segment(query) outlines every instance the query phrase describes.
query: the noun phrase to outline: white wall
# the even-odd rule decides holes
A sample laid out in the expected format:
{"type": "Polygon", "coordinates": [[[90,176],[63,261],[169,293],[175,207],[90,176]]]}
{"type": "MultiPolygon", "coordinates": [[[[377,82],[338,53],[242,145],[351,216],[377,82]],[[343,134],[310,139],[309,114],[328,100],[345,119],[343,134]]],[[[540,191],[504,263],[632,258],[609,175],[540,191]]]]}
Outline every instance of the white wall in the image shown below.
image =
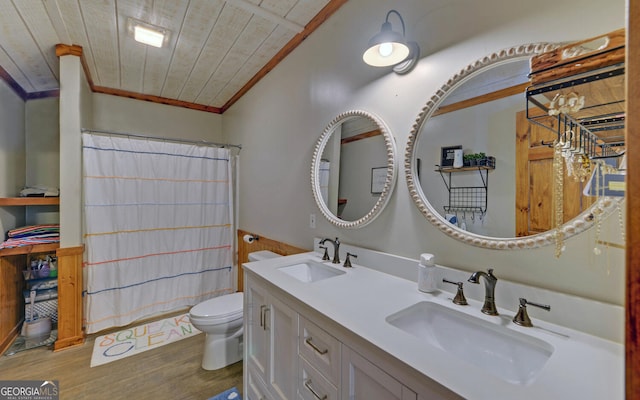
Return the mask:
{"type": "Polygon", "coordinates": [[[93,119],[90,126],[84,126],[87,128],[160,137],[193,140],[222,141],[222,115],[188,109],[104,94],[93,93],[93,119]]]}
{"type": "Polygon", "coordinates": [[[383,135],[380,135],[344,144],[341,147],[339,189],[339,198],[346,198],[347,202],[342,213],[342,218],[348,221],[354,221],[364,217],[374,206],[378,200],[380,195],[371,192],[372,168],[383,168],[386,175],[387,167],[387,157],[385,141],[383,135]]]}
{"type": "Polygon", "coordinates": [[[26,102],[25,119],[25,135],[27,152],[26,157],[26,185],[32,186],[37,185],[43,185],[51,187],[58,187],[59,179],[59,170],[50,166],[59,164],[59,127],[57,123],[59,119],[59,98],[43,98],[45,99],[30,100],[26,102]]]}
{"type": "Polygon", "coordinates": [[[509,97],[440,115],[429,119],[422,130],[416,151],[417,157],[422,158],[420,179],[421,185],[430,203],[437,212],[444,216],[444,206],[449,204],[449,193],[443,180],[451,181],[451,186],[464,187],[475,187],[483,185],[483,179],[487,178],[488,188],[487,211],[486,215],[467,213],[457,213],[458,220],[466,219],[467,231],[492,237],[515,237],[515,213],[513,209],[515,202],[515,180],[516,112],[524,110],[524,103],[522,94],[509,97]],[[483,178],[476,171],[441,175],[435,171],[435,164],[439,164],[442,146],[462,145],[465,154],[483,152],[490,156],[496,156],[496,169],[483,178]]]}
{"type": "MultiPolygon", "coordinates": [[[[25,102],[0,78],[0,144],[0,197],[16,197],[25,184],[25,149],[24,128],[25,102]]],[[[2,207],[0,211],[0,233],[24,224],[24,209],[20,207],[2,207]]]]}
{"type": "MultiPolygon", "coordinates": [[[[26,166],[26,186],[43,186],[55,188],[59,188],[60,170],[51,166],[59,165],[60,160],[59,145],[59,98],[45,98],[26,101],[25,118],[26,166]]],[[[26,224],[57,223],[60,219],[58,206],[26,207],[26,224]]]]}
{"type": "MultiPolygon", "coordinates": [[[[579,0],[563,1],[543,0],[535,2],[492,0],[443,0],[426,2],[422,0],[351,0],[223,115],[226,140],[243,144],[240,172],[240,228],[309,249],[314,236],[339,237],[343,242],[414,258],[426,251],[435,253],[439,264],[467,270],[494,267],[497,277],[623,305],[624,283],[623,251],[613,249],[596,258],[593,253],[595,229],[566,241],[567,250],[560,259],[555,259],[553,246],[531,250],[505,251],[487,250],[461,244],[439,232],[424,219],[411,200],[404,177],[404,152],[409,133],[419,112],[435,90],[456,72],[477,59],[504,48],[532,42],[578,40],[624,27],[625,0],[579,0]],[[396,139],[400,174],[393,198],[378,220],[359,230],[339,230],[320,217],[316,229],[309,229],[309,213],[320,214],[313,200],[309,180],[311,158],[315,142],[327,124],[338,114],[351,109],[361,109],[375,113],[385,121],[396,139]],[[418,40],[423,57],[416,69],[404,76],[367,66],[361,60],[362,50],[370,37],[378,31],[386,13],[392,7],[404,15],[408,36],[418,40]]],[[[615,214],[602,230],[602,238],[621,242],[615,214]]]]}

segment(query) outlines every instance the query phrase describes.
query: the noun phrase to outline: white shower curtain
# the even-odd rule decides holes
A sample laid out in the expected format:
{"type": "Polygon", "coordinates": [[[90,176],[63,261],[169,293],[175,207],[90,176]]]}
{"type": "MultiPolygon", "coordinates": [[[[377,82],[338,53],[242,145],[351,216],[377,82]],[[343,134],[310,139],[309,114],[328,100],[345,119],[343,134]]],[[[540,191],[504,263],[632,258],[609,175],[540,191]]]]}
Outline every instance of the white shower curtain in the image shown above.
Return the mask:
{"type": "Polygon", "coordinates": [[[125,325],[145,316],[193,305],[205,299],[233,292],[233,264],[234,232],[231,155],[229,149],[126,137],[111,136],[83,133],[83,175],[86,255],[85,270],[85,324],[88,334],[112,327],[125,325]]]}

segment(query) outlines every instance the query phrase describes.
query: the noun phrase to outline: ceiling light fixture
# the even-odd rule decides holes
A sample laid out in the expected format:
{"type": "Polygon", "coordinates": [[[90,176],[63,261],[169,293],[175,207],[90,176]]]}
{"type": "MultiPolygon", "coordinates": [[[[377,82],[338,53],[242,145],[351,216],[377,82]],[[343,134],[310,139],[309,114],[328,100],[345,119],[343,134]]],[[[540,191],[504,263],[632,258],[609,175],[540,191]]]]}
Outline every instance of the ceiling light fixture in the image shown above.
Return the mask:
{"type": "Polygon", "coordinates": [[[415,65],[419,56],[420,51],[417,43],[412,41],[406,41],[405,36],[405,25],[403,19],[398,11],[392,9],[387,13],[384,24],[382,24],[381,31],[370,39],[366,50],[363,55],[364,62],[372,66],[381,67],[394,66],[393,70],[399,74],[404,74],[410,71],[415,65]],[[390,22],[389,18],[392,13],[396,14],[400,20],[402,27],[402,34],[394,31],[390,22]]]}
{"type": "Polygon", "coordinates": [[[159,48],[164,46],[167,43],[170,31],[161,27],[140,21],[133,18],[128,18],[127,26],[129,34],[138,42],[151,46],[159,48]]]}

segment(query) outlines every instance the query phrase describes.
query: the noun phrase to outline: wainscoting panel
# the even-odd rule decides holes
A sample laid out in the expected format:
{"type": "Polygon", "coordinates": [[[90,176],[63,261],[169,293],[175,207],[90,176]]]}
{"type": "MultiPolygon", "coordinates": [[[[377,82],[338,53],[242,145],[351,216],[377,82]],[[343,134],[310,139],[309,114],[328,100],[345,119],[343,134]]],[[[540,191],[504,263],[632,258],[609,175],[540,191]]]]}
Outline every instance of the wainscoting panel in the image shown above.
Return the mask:
{"type": "Polygon", "coordinates": [[[242,265],[244,262],[248,262],[248,254],[252,252],[263,250],[268,250],[281,255],[289,255],[307,252],[313,249],[305,249],[289,245],[285,243],[262,236],[258,234],[238,229],[237,233],[238,251],[238,263],[239,267],[238,274],[238,291],[243,291],[243,278],[242,265]],[[257,235],[258,239],[249,244],[242,239],[246,235],[257,235]]]}

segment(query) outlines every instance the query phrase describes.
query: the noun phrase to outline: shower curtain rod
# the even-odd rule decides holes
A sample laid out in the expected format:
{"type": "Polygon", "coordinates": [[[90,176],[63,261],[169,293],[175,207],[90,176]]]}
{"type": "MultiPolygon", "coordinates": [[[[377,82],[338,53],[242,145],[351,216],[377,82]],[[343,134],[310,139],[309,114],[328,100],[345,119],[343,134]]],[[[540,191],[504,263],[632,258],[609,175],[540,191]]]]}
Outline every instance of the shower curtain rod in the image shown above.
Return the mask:
{"type": "Polygon", "coordinates": [[[83,133],[94,133],[112,135],[133,137],[135,138],[148,139],[173,142],[195,144],[210,146],[225,147],[233,147],[238,148],[239,152],[243,147],[240,145],[224,143],[210,142],[202,140],[191,140],[171,138],[156,137],[152,136],[137,134],[118,132],[102,130],[82,128],[81,131],[83,133]]]}

